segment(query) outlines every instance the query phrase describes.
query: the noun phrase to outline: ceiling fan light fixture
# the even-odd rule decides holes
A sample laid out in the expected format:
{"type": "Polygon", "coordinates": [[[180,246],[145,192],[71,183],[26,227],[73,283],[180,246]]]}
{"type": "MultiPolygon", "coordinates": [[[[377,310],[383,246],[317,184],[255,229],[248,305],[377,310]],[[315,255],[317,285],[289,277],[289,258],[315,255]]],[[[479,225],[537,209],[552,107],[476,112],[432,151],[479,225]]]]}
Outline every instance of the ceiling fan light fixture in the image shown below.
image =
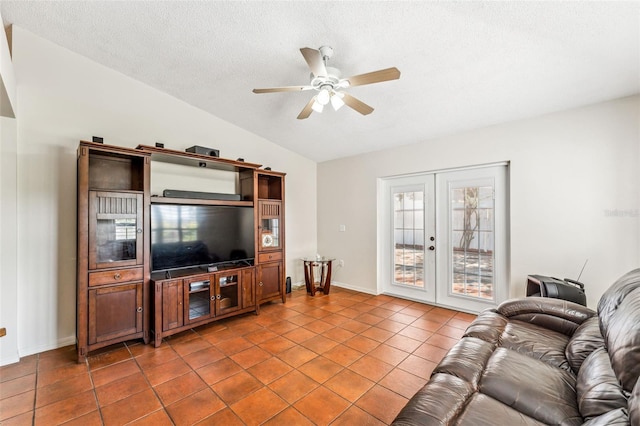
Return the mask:
{"type": "Polygon", "coordinates": [[[318,102],[323,106],[328,104],[330,100],[330,95],[329,91],[325,88],[324,88],[322,89],[321,89],[316,97],[317,102],[318,102]]]}
{"type": "Polygon", "coordinates": [[[335,92],[332,92],[330,102],[331,100],[331,104],[335,111],[339,110],[341,107],[345,105],[345,103],[342,98],[344,95],[338,92],[333,91],[335,92]]]}
{"type": "Polygon", "coordinates": [[[324,106],[324,104],[323,104],[318,101],[318,97],[316,96],[315,100],[312,105],[312,110],[319,113],[322,113],[324,106]]]}

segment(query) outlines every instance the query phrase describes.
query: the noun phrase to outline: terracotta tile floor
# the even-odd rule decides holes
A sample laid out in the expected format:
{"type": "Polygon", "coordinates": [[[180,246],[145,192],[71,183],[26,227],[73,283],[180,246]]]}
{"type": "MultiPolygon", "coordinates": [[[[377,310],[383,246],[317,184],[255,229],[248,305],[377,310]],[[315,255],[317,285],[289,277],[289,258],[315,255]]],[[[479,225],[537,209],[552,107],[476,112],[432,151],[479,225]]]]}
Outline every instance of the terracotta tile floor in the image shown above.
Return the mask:
{"type": "Polygon", "coordinates": [[[248,314],[220,321],[166,338],[159,349],[136,341],[115,345],[93,354],[82,364],[75,363],[75,348],[71,346],[26,357],[18,363],[0,368],[0,425],[122,425],[126,424],[169,425],[215,424],[220,425],[388,425],[408,400],[427,380],[436,364],[459,338],[475,316],[382,295],[373,296],[333,287],[330,295],[308,296],[303,289],[293,291],[285,304],[275,302],[263,305],[259,316],[248,314]]]}

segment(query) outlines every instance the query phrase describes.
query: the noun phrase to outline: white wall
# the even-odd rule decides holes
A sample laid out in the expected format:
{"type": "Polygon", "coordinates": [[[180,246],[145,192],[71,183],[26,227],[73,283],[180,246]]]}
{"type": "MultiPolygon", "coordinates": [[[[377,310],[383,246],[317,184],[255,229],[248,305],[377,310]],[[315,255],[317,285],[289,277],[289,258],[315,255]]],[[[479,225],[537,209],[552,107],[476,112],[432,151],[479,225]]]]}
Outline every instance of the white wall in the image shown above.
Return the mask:
{"type": "Polygon", "coordinates": [[[19,357],[17,347],[18,343],[17,296],[17,257],[16,253],[17,237],[16,153],[17,149],[17,124],[15,119],[16,91],[13,64],[10,56],[7,35],[4,30],[0,32],[0,201],[0,326],[6,329],[7,335],[0,338],[0,365],[18,361],[19,357]]]}
{"type": "Polygon", "coordinates": [[[93,135],[102,136],[108,144],[131,147],[141,144],[153,145],[157,141],[164,142],[167,148],[182,150],[193,145],[203,145],[219,149],[222,157],[234,159],[242,156],[246,161],[268,165],[275,170],[286,172],[287,273],[296,281],[302,280],[302,276],[296,276],[296,258],[304,254],[316,252],[316,204],[307,194],[316,192],[316,166],[313,162],[176,99],[51,43],[15,26],[13,36],[13,53],[19,103],[17,167],[18,232],[18,329],[19,352],[22,356],[75,342],[76,172],[76,148],[80,139],[90,140],[93,135]]]}
{"type": "Polygon", "coordinates": [[[318,167],[318,246],[320,253],[345,260],[344,268],[336,268],[334,279],[349,287],[373,293],[377,292],[376,219],[376,179],[381,177],[510,160],[510,238],[511,248],[510,271],[510,297],[524,296],[526,275],[534,273],[562,277],[576,278],[585,260],[590,259],[580,280],[585,282],[589,306],[593,307],[606,288],[621,275],[640,264],[640,97],[635,96],[600,104],[428,141],[419,144],[321,163],[318,167]],[[339,224],[346,224],[346,232],[339,232],[339,224]]]}
{"type": "Polygon", "coordinates": [[[17,214],[16,171],[17,144],[16,123],[15,119],[0,117],[0,256],[0,327],[6,328],[7,334],[0,339],[0,365],[19,361],[18,348],[18,333],[17,302],[18,298],[17,269],[18,256],[16,251],[17,243],[17,214]]]}

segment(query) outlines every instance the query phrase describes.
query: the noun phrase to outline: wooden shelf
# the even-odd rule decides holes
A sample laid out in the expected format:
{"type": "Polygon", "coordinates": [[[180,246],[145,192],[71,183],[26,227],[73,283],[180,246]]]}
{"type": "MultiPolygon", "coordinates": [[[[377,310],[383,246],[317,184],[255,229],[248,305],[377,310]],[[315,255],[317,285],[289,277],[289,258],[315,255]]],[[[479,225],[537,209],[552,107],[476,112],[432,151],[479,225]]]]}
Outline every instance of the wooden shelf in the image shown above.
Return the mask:
{"type": "Polygon", "coordinates": [[[194,205],[219,205],[230,206],[253,207],[254,205],[253,201],[243,201],[221,200],[198,199],[184,198],[162,197],[151,197],[151,204],[171,204],[194,205]]]}
{"type": "Polygon", "coordinates": [[[143,145],[138,145],[137,149],[151,154],[151,160],[156,161],[198,167],[203,167],[237,172],[245,170],[253,170],[258,169],[263,165],[253,163],[243,162],[221,158],[174,150],[143,145]],[[201,166],[200,163],[205,163],[205,166],[201,166]]]}

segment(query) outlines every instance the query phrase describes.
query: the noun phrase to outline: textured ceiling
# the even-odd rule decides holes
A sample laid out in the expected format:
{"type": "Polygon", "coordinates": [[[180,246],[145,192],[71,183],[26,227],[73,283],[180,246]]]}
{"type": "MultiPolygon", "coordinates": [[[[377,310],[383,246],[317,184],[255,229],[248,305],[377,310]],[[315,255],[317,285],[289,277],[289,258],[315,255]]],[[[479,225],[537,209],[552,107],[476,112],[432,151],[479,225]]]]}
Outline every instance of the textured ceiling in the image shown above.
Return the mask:
{"type": "Polygon", "coordinates": [[[421,142],[440,136],[640,93],[640,2],[549,2],[303,1],[115,2],[1,1],[0,9],[5,25],[14,24],[202,109],[313,160],[323,161],[399,145],[421,142]],[[309,84],[309,71],[298,48],[330,45],[336,50],[330,64],[347,76],[395,66],[403,73],[399,80],[347,89],[350,93],[376,109],[365,117],[346,107],[334,113],[330,108],[303,121],[295,118],[313,94],[308,92],[253,95],[252,88],[309,84]]]}

